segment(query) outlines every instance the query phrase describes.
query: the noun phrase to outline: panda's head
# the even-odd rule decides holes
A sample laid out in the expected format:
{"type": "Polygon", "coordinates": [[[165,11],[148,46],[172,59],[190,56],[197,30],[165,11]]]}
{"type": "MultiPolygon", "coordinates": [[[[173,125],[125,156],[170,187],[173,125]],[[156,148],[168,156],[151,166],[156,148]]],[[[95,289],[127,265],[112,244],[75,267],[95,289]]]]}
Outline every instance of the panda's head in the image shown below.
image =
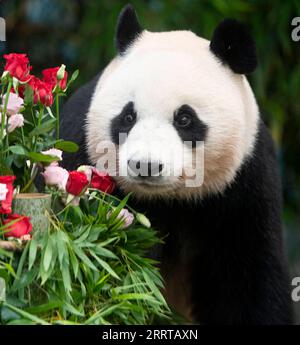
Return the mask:
{"type": "Polygon", "coordinates": [[[116,37],[117,56],[107,67],[100,78],[94,93],[87,118],[87,146],[90,158],[94,164],[104,164],[110,174],[114,176],[120,188],[127,192],[133,192],[137,197],[186,198],[221,192],[233,181],[239,168],[252,151],[257,131],[258,117],[258,109],[253,94],[244,74],[252,72],[256,66],[255,46],[251,37],[243,25],[234,20],[225,20],[216,28],[211,41],[199,37],[190,31],[150,32],[142,29],[133,8],[129,5],[122,10],[117,24],[116,37]]]}

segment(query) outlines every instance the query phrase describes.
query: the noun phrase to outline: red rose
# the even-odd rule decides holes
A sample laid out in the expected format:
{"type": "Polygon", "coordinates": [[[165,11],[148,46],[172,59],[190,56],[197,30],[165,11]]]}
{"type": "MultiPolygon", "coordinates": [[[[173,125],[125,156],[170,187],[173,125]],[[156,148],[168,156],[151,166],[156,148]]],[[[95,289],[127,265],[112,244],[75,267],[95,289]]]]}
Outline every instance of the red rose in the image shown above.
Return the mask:
{"type": "Polygon", "coordinates": [[[34,93],[34,103],[36,103],[40,102],[44,105],[47,106],[51,106],[53,103],[52,87],[51,84],[45,82],[34,76],[31,76],[31,78],[28,84],[33,89],[34,93]]]}
{"type": "Polygon", "coordinates": [[[89,183],[89,182],[85,174],[85,173],[77,171],[72,171],[70,172],[69,173],[69,177],[67,182],[66,187],[67,192],[75,196],[77,196],[81,194],[85,188],[89,183]]]}
{"type": "Polygon", "coordinates": [[[32,225],[29,218],[25,216],[16,214],[10,214],[4,222],[4,224],[6,224],[13,223],[6,228],[5,227],[5,231],[10,230],[9,232],[5,232],[4,235],[6,237],[12,237],[19,238],[25,235],[28,235],[32,230],[32,225]]]}
{"type": "Polygon", "coordinates": [[[4,70],[9,72],[11,76],[15,77],[16,78],[20,81],[22,82],[26,82],[30,78],[29,73],[31,69],[29,65],[29,61],[26,54],[20,54],[13,53],[9,54],[3,55],[6,60],[6,64],[4,70]]]}
{"type": "Polygon", "coordinates": [[[57,77],[57,73],[60,67],[56,67],[52,68],[45,69],[42,71],[43,77],[43,81],[49,84],[54,88],[56,86],[57,82],[60,88],[60,89],[64,90],[66,88],[67,82],[68,74],[65,70],[63,79],[62,79],[58,82],[57,77]]]}
{"type": "Polygon", "coordinates": [[[1,184],[5,185],[6,189],[7,189],[5,197],[5,199],[0,201],[0,214],[10,214],[12,211],[11,207],[12,203],[13,195],[13,183],[15,179],[15,176],[0,176],[0,184],[1,184]]]}
{"type": "Polygon", "coordinates": [[[110,194],[112,193],[115,187],[115,183],[114,181],[107,173],[98,171],[98,170],[94,168],[92,169],[93,173],[92,171],[91,185],[90,183],[91,188],[94,188],[110,194]]]}

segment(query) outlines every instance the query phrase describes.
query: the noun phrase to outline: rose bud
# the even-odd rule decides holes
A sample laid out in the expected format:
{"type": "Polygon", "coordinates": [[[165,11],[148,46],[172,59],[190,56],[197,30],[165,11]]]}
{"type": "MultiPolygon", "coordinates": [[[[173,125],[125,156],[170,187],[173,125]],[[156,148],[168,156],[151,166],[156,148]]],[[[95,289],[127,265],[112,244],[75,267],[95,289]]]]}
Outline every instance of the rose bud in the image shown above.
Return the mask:
{"type": "Polygon", "coordinates": [[[55,165],[49,165],[42,174],[45,180],[45,184],[48,186],[55,186],[61,190],[65,190],[69,175],[68,171],[67,170],[55,165]]]}
{"type": "Polygon", "coordinates": [[[82,194],[89,183],[89,182],[85,173],[77,171],[71,171],[70,173],[69,171],[69,176],[66,187],[67,192],[75,196],[78,196],[82,194]]]}
{"type": "Polygon", "coordinates": [[[13,188],[13,183],[16,177],[14,176],[0,176],[0,181],[2,192],[0,202],[0,214],[10,214],[12,211],[11,207],[12,203],[13,196],[13,192],[14,186],[13,188]],[[7,192],[6,190],[5,199],[4,196],[4,189],[3,185],[5,185],[7,192]]]}
{"type": "Polygon", "coordinates": [[[5,230],[4,236],[6,237],[10,237],[21,238],[21,237],[29,234],[32,230],[32,225],[29,218],[25,216],[16,214],[11,214],[3,221],[4,225],[9,225],[3,230],[5,230]],[[9,230],[8,232],[5,231],[9,230]]]}
{"type": "Polygon", "coordinates": [[[105,172],[101,172],[99,171],[95,168],[93,168],[92,171],[92,175],[90,187],[93,188],[100,190],[106,193],[111,194],[113,191],[115,187],[115,183],[113,179],[105,172]]]}

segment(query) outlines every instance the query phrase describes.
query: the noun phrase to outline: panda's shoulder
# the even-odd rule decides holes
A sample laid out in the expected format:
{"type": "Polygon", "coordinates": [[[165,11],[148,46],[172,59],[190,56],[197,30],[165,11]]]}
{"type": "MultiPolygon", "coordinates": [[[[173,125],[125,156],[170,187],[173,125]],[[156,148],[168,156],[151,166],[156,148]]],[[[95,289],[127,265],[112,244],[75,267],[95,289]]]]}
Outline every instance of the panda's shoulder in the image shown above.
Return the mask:
{"type": "Polygon", "coordinates": [[[78,126],[78,121],[84,121],[89,108],[91,102],[92,96],[102,73],[98,73],[94,78],[87,83],[80,87],[70,98],[66,103],[63,108],[61,126],[63,130],[65,126],[64,125],[74,123],[75,120],[78,126]]]}

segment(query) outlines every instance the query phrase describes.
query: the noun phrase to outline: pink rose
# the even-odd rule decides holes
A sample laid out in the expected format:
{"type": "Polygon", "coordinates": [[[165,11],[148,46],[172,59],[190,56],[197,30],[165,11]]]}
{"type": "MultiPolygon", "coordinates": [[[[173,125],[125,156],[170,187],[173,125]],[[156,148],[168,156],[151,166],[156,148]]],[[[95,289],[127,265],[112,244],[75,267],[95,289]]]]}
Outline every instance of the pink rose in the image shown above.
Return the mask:
{"type": "Polygon", "coordinates": [[[66,189],[66,185],[69,177],[69,174],[67,170],[55,165],[51,165],[47,167],[46,166],[44,173],[41,173],[44,177],[46,185],[51,186],[57,186],[59,189],[64,190],[66,189]]]}
{"type": "Polygon", "coordinates": [[[6,200],[7,192],[8,194],[8,189],[6,185],[7,184],[0,183],[0,201],[2,201],[6,200]]]}
{"type": "MultiPolygon", "coordinates": [[[[123,229],[128,227],[133,223],[134,219],[134,215],[126,209],[124,207],[119,213],[117,217],[117,219],[121,220],[121,218],[124,222],[124,223],[121,228],[123,229]]],[[[108,219],[111,216],[112,212],[113,211],[109,211],[107,215],[108,219]]]]}
{"type": "Polygon", "coordinates": [[[13,131],[17,128],[19,128],[23,126],[24,124],[24,118],[22,114],[13,114],[15,115],[11,115],[8,120],[8,130],[7,128],[8,133],[14,132],[13,131]]]}
{"type": "Polygon", "coordinates": [[[118,218],[123,220],[124,222],[122,228],[126,228],[130,226],[133,223],[134,219],[134,215],[130,212],[127,209],[123,208],[118,215],[118,218]]]}
{"type": "Polygon", "coordinates": [[[50,149],[45,151],[42,151],[42,154],[48,155],[55,156],[58,158],[56,162],[52,162],[51,165],[58,165],[57,161],[63,160],[62,159],[62,156],[63,152],[61,150],[53,148],[50,149]]]}
{"type": "MultiPolygon", "coordinates": [[[[16,94],[11,92],[10,91],[9,95],[7,107],[7,114],[8,116],[16,114],[18,114],[23,105],[23,99],[16,94]]],[[[4,106],[6,95],[4,95],[2,99],[2,106],[4,106]]]]}

